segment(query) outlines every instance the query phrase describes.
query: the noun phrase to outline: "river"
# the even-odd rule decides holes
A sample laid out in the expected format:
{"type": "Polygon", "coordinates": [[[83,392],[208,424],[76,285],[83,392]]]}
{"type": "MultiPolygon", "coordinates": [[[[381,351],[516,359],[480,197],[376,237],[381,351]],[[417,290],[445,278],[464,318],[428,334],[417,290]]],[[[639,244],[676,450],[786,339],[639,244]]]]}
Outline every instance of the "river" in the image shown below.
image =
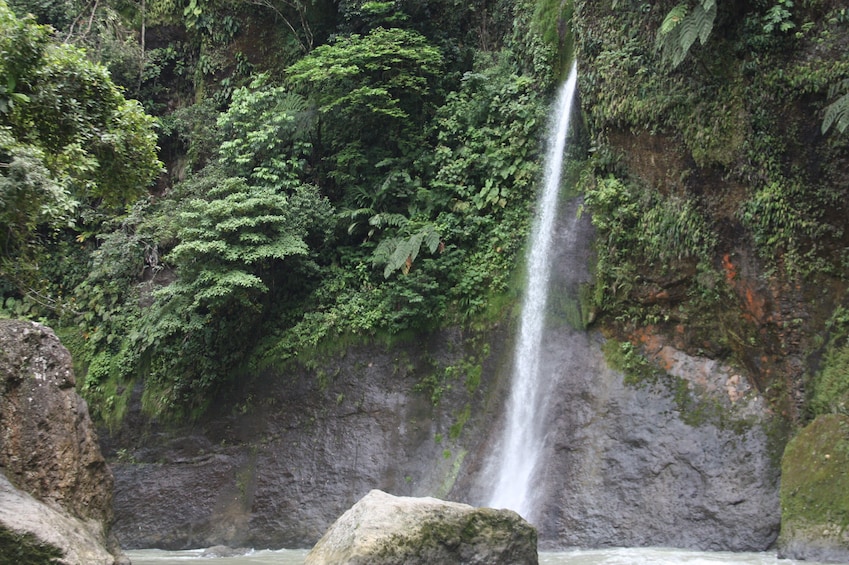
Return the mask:
{"type": "MultiPolygon", "coordinates": [[[[580,550],[540,553],[540,565],[807,565],[824,565],[817,562],[778,559],[774,553],[754,553],[704,552],[662,548],[612,548],[614,549],[580,550]]],[[[218,558],[202,557],[203,550],[175,551],[147,550],[135,550],[126,552],[134,565],[186,565],[190,563],[204,563],[208,565],[302,565],[308,550],[259,550],[240,557],[218,558]]]]}

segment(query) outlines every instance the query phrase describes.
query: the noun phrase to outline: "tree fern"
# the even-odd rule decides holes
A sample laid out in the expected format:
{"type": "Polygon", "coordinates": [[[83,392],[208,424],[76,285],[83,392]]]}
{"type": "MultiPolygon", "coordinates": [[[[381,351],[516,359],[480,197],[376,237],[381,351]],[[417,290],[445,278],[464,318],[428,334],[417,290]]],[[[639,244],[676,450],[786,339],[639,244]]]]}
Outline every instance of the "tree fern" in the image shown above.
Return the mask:
{"type": "Polygon", "coordinates": [[[700,0],[691,11],[686,4],[680,4],[674,7],[667,15],[660,26],[656,40],[656,48],[661,51],[663,60],[669,62],[673,68],[678,66],[685,58],[697,38],[702,45],[706,42],[713,28],[717,10],[716,0],[700,0]]]}
{"type": "Polygon", "coordinates": [[[845,93],[825,108],[825,113],[821,128],[823,135],[833,126],[841,133],[845,132],[849,124],[849,79],[845,79],[836,85],[832,86],[829,93],[831,97],[836,96],[838,92],[845,91],[845,93]]]}

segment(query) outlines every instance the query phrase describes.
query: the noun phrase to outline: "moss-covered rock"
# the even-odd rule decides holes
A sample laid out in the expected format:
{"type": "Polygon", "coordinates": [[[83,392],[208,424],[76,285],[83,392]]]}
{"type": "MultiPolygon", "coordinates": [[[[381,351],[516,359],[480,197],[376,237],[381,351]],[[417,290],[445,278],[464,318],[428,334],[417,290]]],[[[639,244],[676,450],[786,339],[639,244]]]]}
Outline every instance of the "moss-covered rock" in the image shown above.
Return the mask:
{"type": "Polygon", "coordinates": [[[849,562],[849,451],[849,417],[841,415],[826,415],[819,417],[799,433],[786,447],[782,465],[781,505],[782,509],[782,525],[779,540],[779,549],[782,556],[797,559],[806,559],[840,563],[849,562]]]}
{"type": "Polygon", "coordinates": [[[15,563],[19,565],[39,565],[56,563],[63,555],[62,551],[51,544],[43,542],[30,533],[19,533],[0,527],[0,559],[8,559],[7,563],[15,563]]]}
{"type": "Polygon", "coordinates": [[[468,505],[428,498],[396,497],[377,490],[373,490],[339,518],[308,555],[305,564],[310,565],[390,565],[400,563],[411,565],[445,564],[534,565],[538,563],[536,529],[513,511],[477,508],[468,505]]]}

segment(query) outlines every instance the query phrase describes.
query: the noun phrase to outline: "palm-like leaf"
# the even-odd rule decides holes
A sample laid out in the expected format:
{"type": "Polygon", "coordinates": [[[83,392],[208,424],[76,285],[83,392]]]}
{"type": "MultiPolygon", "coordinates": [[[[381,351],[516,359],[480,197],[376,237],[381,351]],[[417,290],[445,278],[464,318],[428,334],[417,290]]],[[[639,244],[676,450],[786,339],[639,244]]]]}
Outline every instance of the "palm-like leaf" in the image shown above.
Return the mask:
{"type": "Polygon", "coordinates": [[[825,113],[821,128],[823,135],[833,126],[841,133],[845,132],[849,124],[849,79],[845,79],[830,89],[830,96],[835,96],[841,90],[846,92],[825,108],[825,113]]]}

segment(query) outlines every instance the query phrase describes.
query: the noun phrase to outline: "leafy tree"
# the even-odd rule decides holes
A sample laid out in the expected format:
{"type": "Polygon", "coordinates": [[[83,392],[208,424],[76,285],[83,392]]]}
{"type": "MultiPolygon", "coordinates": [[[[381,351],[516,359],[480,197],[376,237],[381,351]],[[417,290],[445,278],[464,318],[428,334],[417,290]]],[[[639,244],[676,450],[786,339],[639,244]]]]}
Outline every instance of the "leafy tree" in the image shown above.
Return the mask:
{"type": "Polygon", "coordinates": [[[5,84],[0,84],[0,113],[6,116],[17,102],[24,102],[28,99],[21,89],[25,88],[25,80],[39,67],[49,40],[49,31],[47,27],[38,25],[30,18],[18,19],[6,4],[4,0],[0,0],[0,76],[4,77],[5,84]]]}
{"type": "Polygon", "coordinates": [[[306,174],[306,161],[312,149],[309,137],[313,130],[314,122],[303,97],[283,87],[268,84],[268,75],[258,75],[249,87],[238,88],[234,93],[229,109],[218,118],[218,125],[225,140],[219,148],[220,161],[230,174],[247,178],[256,183],[280,186],[290,186],[299,182],[306,174]]]}
{"type": "Polygon", "coordinates": [[[443,59],[438,49],[429,44],[426,38],[417,32],[396,28],[387,29],[379,28],[366,34],[338,38],[333,44],[321,46],[287,69],[288,81],[297,91],[305,93],[318,109],[320,120],[319,138],[323,146],[317,149],[329,152],[337,182],[345,186],[362,185],[378,162],[388,158],[410,157],[420,150],[424,123],[433,113],[437,100],[436,83],[441,71],[443,59]]]}
{"type": "Polygon", "coordinates": [[[179,214],[178,244],[164,258],[178,272],[177,281],[157,291],[156,300],[134,336],[143,357],[150,361],[150,374],[148,407],[158,413],[202,405],[212,390],[228,380],[252,346],[270,305],[268,299],[286,294],[288,285],[298,285],[300,263],[311,253],[306,241],[316,219],[329,216],[328,203],[321,199],[313,187],[301,185],[287,192],[268,186],[250,186],[244,179],[208,173],[190,184],[194,192],[204,196],[187,199],[179,214]]]}
{"type": "MultiPolygon", "coordinates": [[[[257,336],[273,311],[280,311],[292,295],[302,295],[316,269],[314,259],[328,237],[333,224],[331,206],[314,185],[303,182],[306,155],[311,147],[306,138],[312,124],[303,98],[269,82],[262,74],[249,86],[234,91],[231,107],[217,118],[220,141],[217,159],[173,192],[170,198],[177,208],[178,226],[159,232],[165,249],[170,236],[177,243],[161,259],[177,273],[177,280],[155,292],[155,300],[131,335],[139,357],[150,369],[145,403],[155,413],[179,413],[187,408],[201,408],[216,388],[231,379],[255,344],[257,336]]],[[[159,215],[173,213],[173,209],[159,211],[159,215]]]]}
{"type": "Polygon", "coordinates": [[[80,49],[50,41],[48,28],[37,24],[30,18],[17,19],[4,2],[0,0],[0,74],[7,78],[0,96],[0,196],[5,207],[1,216],[3,264],[2,275],[23,286],[36,284],[19,269],[27,256],[37,253],[39,232],[75,227],[79,231],[96,231],[104,215],[122,214],[125,206],[142,195],[160,170],[153,119],[145,114],[138,103],[124,98],[104,67],[88,60],[80,49]]]}
{"type": "Polygon", "coordinates": [[[425,37],[413,31],[396,28],[377,28],[365,36],[355,35],[340,38],[332,44],[319,47],[312,53],[288,68],[287,72],[290,82],[311,94],[323,113],[339,112],[345,118],[382,118],[390,120],[406,120],[421,124],[429,114],[422,112],[433,99],[432,88],[440,70],[442,57],[438,49],[430,45],[425,37]]]}

